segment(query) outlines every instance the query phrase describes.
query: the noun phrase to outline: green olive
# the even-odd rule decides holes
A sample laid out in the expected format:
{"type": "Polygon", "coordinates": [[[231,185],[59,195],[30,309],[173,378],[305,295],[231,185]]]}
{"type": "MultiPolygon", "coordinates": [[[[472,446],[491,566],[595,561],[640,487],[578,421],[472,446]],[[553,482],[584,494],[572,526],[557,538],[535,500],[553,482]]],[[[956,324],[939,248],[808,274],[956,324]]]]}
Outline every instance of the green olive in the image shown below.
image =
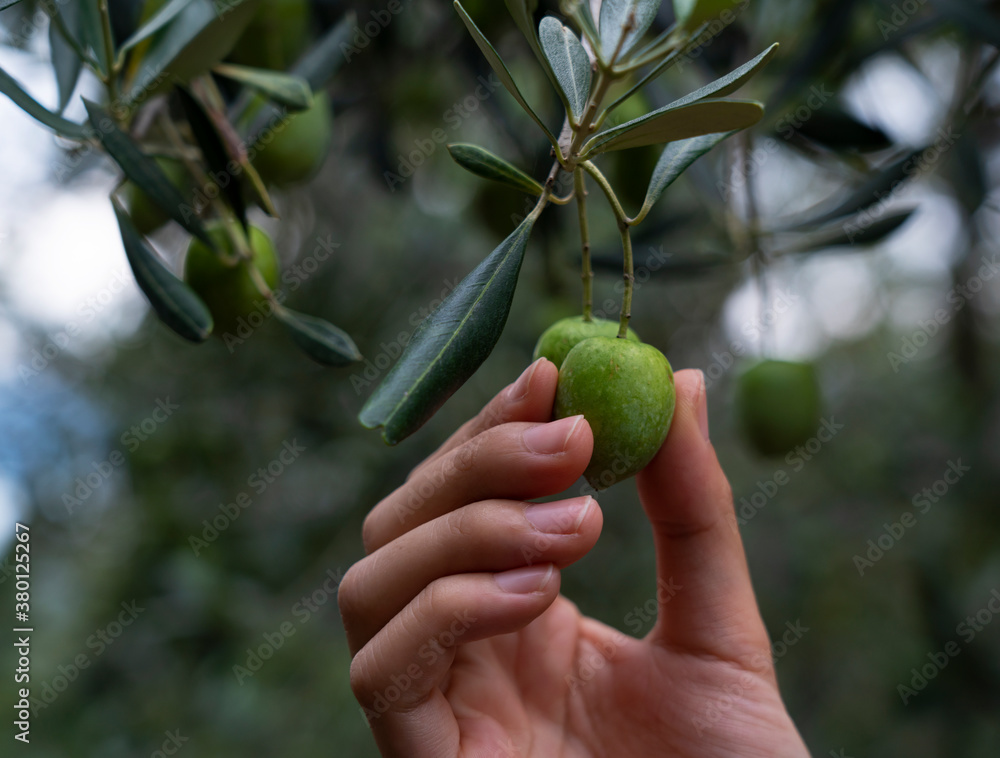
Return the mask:
{"type": "Polygon", "coordinates": [[[779,456],[808,441],[817,431],[821,422],[821,394],[814,368],[810,363],[766,360],[758,363],[741,375],[737,383],[736,406],[743,432],[753,448],[763,456],[779,456]]]}
{"type": "Polygon", "coordinates": [[[220,224],[209,228],[209,235],[220,251],[234,260],[226,260],[200,240],[193,239],[187,251],[184,266],[184,279],[207,305],[215,323],[213,334],[221,337],[237,330],[240,321],[255,312],[269,312],[250,272],[250,266],[256,268],[271,289],[277,287],[279,275],[276,253],[272,241],[264,231],[254,226],[249,227],[249,240],[252,256],[251,261],[236,258],[230,238],[220,224]]]}
{"type": "MultiPolygon", "coordinates": [[[[543,332],[538,341],[534,350],[534,360],[544,357],[553,362],[557,367],[561,367],[569,351],[583,340],[595,337],[615,337],[619,330],[619,322],[596,318],[586,322],[581,315],[559,320],[543,332]]],[[[636,342],[640,342],[638,335],[629,327],[626,339],[636,342]]]]}
{"type": "Polygon", "coordinates": [[[605,337],[593,337],[579,343],[569,351],[559,371],[555,408],[556,419],[582,414],[590,424],[594,437],[594,451],[584,475],[591,487],[601,490],[634,475],[647,466],[666,440],[675,409],[676,395],[672,369],[664,355],[653,346],[625,339],[605,337]]]}

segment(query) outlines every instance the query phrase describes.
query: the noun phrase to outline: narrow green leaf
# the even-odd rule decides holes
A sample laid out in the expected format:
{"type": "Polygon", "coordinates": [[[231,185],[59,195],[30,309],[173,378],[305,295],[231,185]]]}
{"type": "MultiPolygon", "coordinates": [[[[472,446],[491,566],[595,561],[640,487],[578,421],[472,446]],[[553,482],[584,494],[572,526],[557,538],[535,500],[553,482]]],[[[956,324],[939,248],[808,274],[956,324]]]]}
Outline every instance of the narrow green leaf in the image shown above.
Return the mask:
{"type": "Polygon", "coordinates": [[[131,35],[120,47],[119,54],[133,48],[143,41],[149,38],[168,24],[188,6],[192,0],[171,0],[164,5],[144,24],[131,35]]]}
{"type": "Polygon", "coordinates": [[[162,322],[183,338],[196,343],[206,340],[213,329],[213,319],[206,305],[182,280],[175,276],[148,246],[142,236],[135,228],[129,216],[115,198],[111,199],[118,222],[127,258],[139,287],[162,322]]]}
{"type": "Polygon", "coordinates": [[[82,47],[91,51],[99,74],[106,75],[107,71],[103,40],[103,26],[99,11],[97,0],[86,0],[80,3],[80,42],[82,47]]]}
{"type": "Polygon", "coordinates": [[[775,43],[746,63],[720,78],[669,104],[666,108],[671,108],[709,98],[720,98],[737,91],[751,78],[772,59],[780,43],[775,43]]]}
{"type": "Polygon", "coordinates": [[[534,14],[538,5],[538,0],[504,0],[509,12],[528,43],[530,48],[542,67],[553,86],[558,88],[558,83],[554,73],[542,49],[534,20],[534,14]]]}
{"type": "MultiPolygon", "coordinates": [[[[558,144],[556,138],[528,104],[518,88],[506,66],[498,54],[469,16],[461,5],[459,0],[455,0],[454,4],[459,14],[477,45],[490,65],[508,91],[531,118],[538,124],[553,147],[558,149],[558,144]]],[[[539,56],[542,54],[539,48],[539,56]]]]}
{"type": "Polygon", "coordinates": [[[282,306],[276,309],[275,315],[286,328],[296,345],[313,360],[325,366],[343,367],[361,360],[362,356],[355,344],[347,333],[323,319],[293,311],[282,306]]]}
{"type": "Polygon", "coordinates": [[[352,10],[347,14],[301,57],[290,73],[305,80],[312,91],[323,89],[342,64],[351,60],[352,48],[347,44],[356,25],[356,16],[352,10]]]}
{"type": "Polygon", "coordinates": [[[63,31],[69,34],[78,35],[80,21],[79,6],[70,2],[62,7],[56,7],[53,12],[58,14],[63,23],[62,31],[55,18],[49,25],[49,38],[52,62],[59,95],[59,105],[58,110],[60,114],[64,111],[74,91],[84,62],[73,46],[63,35],[63,31]]]}
{"type": "Polygon", "coordinates": [[[791,136],[792,131],[833,150],[842,150],[875,151],[886,149],[892,145],[891,139],[880,129],[864,124],[839,107],[827,105],[813,113],[796,128],[789,125],[784,126],[778,131],[784,136],[791,136]]]}
{"type": "Polygon", "coordinates": [[[576,124],[584,113],[590,93],[592,74],[590,60],[580,41],[571,30],[552,16],[547,16],[540,23],[539,34],[543,51],[552,68],[571,116],[576,124]]]}
{"type": "MultiPolygon", "coordinates": [[[[735,92],[771,60],[778,47],[778,43],[775,43],[751,60],[722,77],[675,101],[660,109],[662,111],[709,98],[718,98],[735,92]]],[[[645,77],[616,100],[608,109],[612,110],[623,103],[650,80],[660,73],[676,58],[680,50],[665,60],[645,77]]]]}
{"type": "Polygon", "coordinates": [[[894,233],[909,220],[916,210],[911,208],[906,210],[893,213],[875,221],[860,217],[841,222],[831,230],[821,230],[816,237],[808,240],[803,246],[796,248],[793,252],[799,254],[813,253],[821,251],[836,252],[845,247],[867,247],[877,244],[894,233]]]}
{"type": "Polygon", "coordinates": [[[539,196],[543,193],[543,186],[538,182],[505,160],[485,149],[476,145],[460,143],[447,145],[447,148],[452,158],[461,166],[472,173],[484,178],[502,183],[532,195],[539,196]]]}
{"type": "Polygon", "coordinates": [[[617,60],[623,60],[629,52],[648,30],[655,18],[660,5],[660,0],[602,0],[600,12],[600,30],[602,51],[607,61],[621,44],[617,60]],[[631,26],[627,34],[624,27],[631,22],[631,26]]]}
{"type": "Polygon", "coordinates": [[[261,69],[229,64],[217,64],[213,70],[219,75],[240,83],[263,94],[272,100],[286,106],[291,110],[296,111],[306,110],[312,105],[313,99],[311,88],[304,78],[292,75],[261,69]]]}
{"type": "Polygon", "coordinates": [[[224,141],[219,134],[201,102],[184,87],[178,86],[177,91],[185,117],[209,170],[210,176],[228,178],[221,190],[230,206],[245,229],[247,228],[247,209],[243,194],[242,171],[235,175],[230,170],[229,165],[233,157],[227,149],[224,141]]]}
{"type": "Polygon", "coordinates": [[[527,243],[535,218],[530,215],[477,267],[458,286],[432,314],[424,320],[409,342],[399,360],[363,407],[359,419],[367,428],[384,427],[383,438],[389,444],[396,444],[422,426],[475,372],[490,354],[498,341],[508,317],[527,243]]]}
{"type": "Polygon", "coordinates": [[[763,105],[754,101],[730,100],[702,100],[679,106],[668,106],[604,132],[598,134],[585,145],[583,153],[588,156],[612,150],[619,150],[686,139],[707,134],[744,129],[757,123],[763,117],[763,105]]]}
{"type": "Polygon", "coordinates": [[[709,134],[673,142],[667,145],[654,169],[643,205],[638,216],[646,215],[668,186],[672,183],[699,158],[736,132],[730,131],[722,133],[709,134]]]}
{"type": "Polygon", "coordinates": [[[971,0],[932,0],[932,4],[936,7],[942,15],[961,27],[971,36],[982,40],[995,47],[1000,48],[1000,20],[983,6],[971,0]]]}
{"type": "Polygon", "coordinates": [[[7,96],[19,107],[29,115],[59,134],[70,139],[81,140],[88,139],[89,133],[84,126],[67,120],[47,110],[36,101],[11,77],[0,67],[0,92],[7,96]]]}
{"type": "Polygon", "coordinates": [[[149,196],[154,203],[184,228],[214,249],[214,244],[201,222],[183,196],[153,159],[144,154],[133,140],[116,125],[104,108],[84,98],[90,121],[104,147],[130,180],[149,196]]]}
{"type": "Polygon", "coordinates": [[[788,227],[788,230],[801,230],[821,225],[837,219],[861,213],[881,201],[892,192],[896,187],[919,170],[919,158],[925,152],[921,148],[906,155],[883,168],[874,172],[855,190],[830,210],[788,227]]]}
{"type": "Polygon", "coordinates": [[[577,23],[586,38],[596,43],[597,50],[594,52],[601,57],[599,32],[591,11],[589,0],[560,0],[560,10],[563,14],[577,23]]]}
{"type": "Polygon", "coordinates": [[[134,102],[158,90],[168,81],[185,83],[194,77],[207,71],[229,53],[256,11],[260,0],[191,0],[188,4],[156,35],[127,94],[128,102],[134,102]]]}

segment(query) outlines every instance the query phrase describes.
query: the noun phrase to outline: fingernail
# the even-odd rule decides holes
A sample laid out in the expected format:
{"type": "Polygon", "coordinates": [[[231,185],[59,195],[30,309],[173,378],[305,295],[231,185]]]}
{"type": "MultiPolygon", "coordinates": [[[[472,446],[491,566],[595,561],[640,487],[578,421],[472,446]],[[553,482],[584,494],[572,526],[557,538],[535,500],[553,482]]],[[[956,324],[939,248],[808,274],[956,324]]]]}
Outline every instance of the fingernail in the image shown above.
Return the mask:
{"type": "Polygon", "coordinates": [[[526,431],[523,436],[524,443],[529,450],[537,454],[549,455],[563,452],[576,429],[583,417],[579,415],[534,427],[526,431]]]}
{"type": "Polygon", "coordinates": [[[699,371],[700,383],[697,400],[698,409],[697,414],[699,427],[704,439],[710,442],[708,413],[707,404],[707,392],[704,372],[699,371]]]}
{"type": "Polygon", "coordinates": [[[511,387],[508,397],[509,402],[517,402],[523,399],[527,396],[531,380],[539,364],[542,359],[538,359],[528,367],[511,387]]]}
{"type": "Polygon", "coordinates": [[[553,564],[545,566],[534,566],[521,568],[495,574],[495,580],[500,589],[505,592],[517,594],[528,594],[541,591],[548,583],[554,571],[553,564]]]}
{"type": "Polygon", "coordinates": [[[531,505],[525,510],[525,518],[537,529],[542,532],[552,534],[573,534],[577,532],[590,509],[594,500],[588,496],[559,502],[531,505]]]}

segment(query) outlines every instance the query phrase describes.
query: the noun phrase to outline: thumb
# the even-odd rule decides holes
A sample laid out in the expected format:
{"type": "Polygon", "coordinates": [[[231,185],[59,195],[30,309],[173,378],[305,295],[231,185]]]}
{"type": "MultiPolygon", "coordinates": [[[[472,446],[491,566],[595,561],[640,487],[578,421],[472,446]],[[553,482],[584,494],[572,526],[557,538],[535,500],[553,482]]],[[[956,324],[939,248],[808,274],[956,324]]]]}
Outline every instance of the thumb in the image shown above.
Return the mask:
{"type": "Polygon", "coordinates": [[[707,653],[746,664],[769,648],[769,640],[758,610],[737,525],[731,489],[709,439],[705,379],[701,371],[687,370],[676,373],[677,406],[668,438],[652,462],[638,476],[639,495],[653,528],[657,562],[659,615],[650,637],[684,649],[707,653]]]}

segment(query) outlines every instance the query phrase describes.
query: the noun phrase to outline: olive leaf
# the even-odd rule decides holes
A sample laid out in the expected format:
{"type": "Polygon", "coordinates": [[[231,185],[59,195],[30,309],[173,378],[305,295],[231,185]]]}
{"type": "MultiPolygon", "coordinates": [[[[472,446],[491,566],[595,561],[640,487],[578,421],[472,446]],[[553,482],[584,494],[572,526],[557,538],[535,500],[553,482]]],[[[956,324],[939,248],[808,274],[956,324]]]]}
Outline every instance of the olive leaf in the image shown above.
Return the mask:
{"type": "Polygon", "coordinates": [[[603,57],[607,60],[619,49],[618,60],[622,59],[629,52],[648,30],[655,18],[660,5],[660,0],[605,0],[601,3],[599,27],[603,57]],[[631,27],[626,34],[625,27],[631,20],[631,27]]]}
{"type": "Polygon", "coordinates": [[[210,247],[215,248],[201,221],[182,195],[152,158],[144,154],[136,143],[125,133],[117,127],[105,109],[99,105],[84,98],[84,102],[92,125],[104,148],[121,168],[128,179],[149,196],[153,203],[189,232],[203,241],[210,247]]]}
{"type": "Polygon", "coordinates": [[[127,93],[127,102],[136,102],[159,90],[167,80],[185,82],[209,69],[229,53],[254,15],[260,0],[192,0],[154,37],[150,48],[142,60],[142,65],[127,93]]]}
{"type": "Polygon", "coordinates": [[[139,287],[162,322],[184,339],[198,343],[207,339],[213,328],[213,320],[210,312],[205,304],[186,283],[173,274],[150,248],[135,227],[127,213],[116,199],[112,198],[112,204],[119,226],[126,255],[139,287]]]}
{"type": "Polygon", "coordinates": [[[541,184],[508,162],[484,148],[470,144],[458,143],[447,145],[447,149],[455,162],[472,173],[484,178],[496,181],[532,195],[539,196],[545,191],[541,184]]]}
{"type": "Polygon", "coordinates": [[[543,51],[553,70],[568,110],[575,123],[583,116],[590,94],[592,72],[590,60],[580,41],[572,31],[552,16],[547,16],[540,23],[539,34],[543,51]]]}
{"type": "MultiPolygon", "coordinates": [[[[725,75],[660,109],[662,111],[709,98],[719,98],[732,93],[740,88],[772,59],[780,43],[775,43],[744,64],[725,75]]],[[[612,110],[624,102],[649,81],[652,76],[659,71],[660,67],[656,69],[627,91],[609,106],[608,110],[612,110]]],[[[651,116],[659,111],[646,115],[651,116]]],[[[723,131],[721,128],[714,131],[723,131]]]]}
{"type": "Polygon", "coordinates": [[[339,68],[347,59],[342,46],[350,37],[356,27],[356,14],[350,11],[300,58],[290,73],[305,80],[312,91],[322,89],[339,68]]]}
{"type": "Polygon", "coordinates": [[[708,99],[678,106],[672,104],[597,135],[584,146],[583,155],[589,156],[612,150],[619,150],[686,139],[707,134],[744,129],[757,123],[763,116],[763,105],[754,101],[708,99]]]}
{"type": "Polygon", "coordinates": [[[529,216],[481,263],[465,278],[434,312],[423,321],[412,337],[399,360],[365,404],[359,416],[361,423],[368,428],[383,427],[383,439],[389,444],[396,444],[422,426],[475,372],[490,354],[498,341],[508,317],[527,242],[536,217],[529,216]]]}
{"type": "Polygon", "coordinates": [[[541,46],[534,21],[534,14],[538,5],[538,0],[505,0],[505,4],[515,23],[524,36],[536,58],[539,62],[554,87],[559,88],[558,82],[541,46]]]}
{"type": "MultiPolygon", "coordinates": [[[[813,113],[793,131],[808,139],[834,150],[857,150],[862,152],[883,150],[891,146],[893,141],[881,130],[863,123],[839,107],[828,105],[813,113]]],[[[784,127],[786,131],[792,127],[784,127]]]]}
{"type": "Polygon", "coordinates": [[[70,3],[61,8],[54,8],[52,21],[49,26],[49,38],[52,62],[59,95],[59,103],[58,110],[60,114],[64,111],[75,89],[83,66],[83,60],[72,42],[65,35],[77,35],[79,31],[80,15],[78,5],[70,3]]]}
{"type": "Polygon", "coordinates": [[[300,111],[308,109],[313,103],[312,91],[307,81],[301,77],[268,70],[226,63],[216,65],[213,70],[216,74],[242,84],[263,94],[273,101],[286,106],[289,110],[300,111]]]}
{"type": "Polygon", "coordinates": [[[672,142],[664,149],[652,175],[643,205],[638,215],[644,218],[666,188],[670,185],[699,158],[736,132],[731,131],[722,133],[709,134],[672,142]]]}
{"type": "Polygon", "coordinates": [[[924,152],[923,148],[907,154],[881,169],[874,172],[855,190],[842,201],[828,211],[782,228],[786,230],[801,230],[818,226],[837,219],[861,213],[880,202],[897,187],[915,173],[919,167],[919,158],[924,152]]]}
{"type": "Polygon", "coordinates": [[[814,238],[790,252],[801,254],[814,253],[819,251],[834,252],[846,247],[865,247],[875,245],[891,235],[908,222],[915,212],[913,207],[886,216],[865,226],[864,223],[867,219],[860,218],[842,222],[830,230],[820,230],[814,238]]]}
{"type": "Polygon", "coordinates": [[[346,332],[322,319],[291,310],[283,306],[275,308],[275,315],[286,328],[295,344],[312,359],[325,366],[342,367],[360,361],[362,357],[354,342],[346,332]]]}
{"type": "Polygon", "coordinates": [[[245,229],[248,227],[247,218],[247,209],[242,190],[242,171],[235,175],[228,167],[232,157],[226,148],[225,142],[217,131],[211,119],[200,102],[184,87],[178,86],[177,91],[181,106],[195,141],[201,152],[211,176],[226,179],[221,189],[228,203],[245,229]]]}
{"type": "Polygon", "coordinates": [[[0,67],[0,92],[8,97],[27,114],[64,137],[77,140],[84,140],[89,137],[89,133],[85,126],[77,124],[49,111],[32,98],[16,81],[0,67]]]}
{"type": "Polygon", "coordinates": [[[190,4],[193,0],[170,0],[155,13],[120,46],[119,55],[135,47],[143,41],[149,38],[168,24],[190,4]]]}
{"type": "MultiPolygon", "coordinates": [[[[558,149],[558,144],[556,138],[527,102],[514,81],[509,71],[497,52],[488,41],[469,16],[458,0],[455,0],[455,7],[474,40],[493,70],[509,92],[528,115],[538,124],[553,147],[558,149]]],[[[539,53],[544,61],[544,56],[539,49],[539,53]]]]}
{"type": "Polygon", "coordinates": [[[932,4],[936,7],[941,14],[963,28],[970,35],[980,39],[995,47],[1000,47],[1000,20],[989,12],[981,5],[970,0],[932,0],[932,4]]]}

